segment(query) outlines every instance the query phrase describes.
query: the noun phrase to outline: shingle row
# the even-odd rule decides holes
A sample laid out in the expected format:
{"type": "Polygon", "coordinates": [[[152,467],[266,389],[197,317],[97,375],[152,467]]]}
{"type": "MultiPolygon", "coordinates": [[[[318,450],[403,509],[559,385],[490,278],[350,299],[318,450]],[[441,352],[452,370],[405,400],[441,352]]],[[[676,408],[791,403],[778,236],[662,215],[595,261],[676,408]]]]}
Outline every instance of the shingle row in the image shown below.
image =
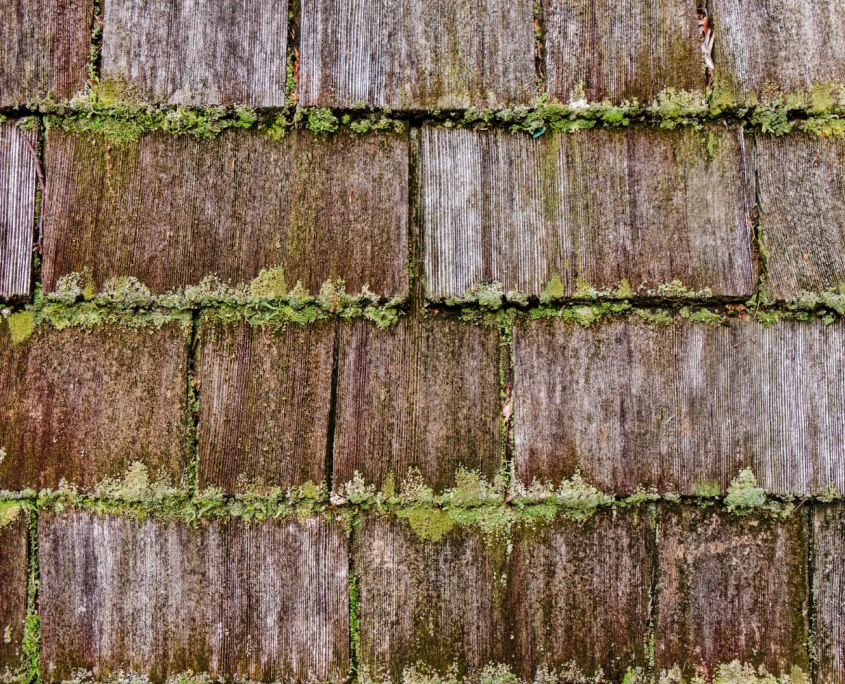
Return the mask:
{"type": "MultiPolygon", "coordinates": [[[[341,524],[320,518],[292,521],[203,520],[193,526],[180,521],[101,515],[75,510],[39,513],[37,529],[40,576],[41,677],[56,682],[81,668],[104,680],[128,670],[158,681],[187,670],[255,680],[344,681],[350,666],[350,606],[359,620],[358,671],[378,681],[400,681],[409,671],[475,673],[490,664],[504,665],[526,682],[543,672],[566,679],[603,677],[619,682],[631,668],[679,669],[684,678],[715,675],[717,667],[735,660],[777,674],[808,677],[810,657],[817,661],[816,681],[835,684],[844,679],[840,599],[845,584],[841,545],[845,511],[841,505],[821,505],[786,516],[764,513],[738,517],[714,508],[661,504],[655,513],[644,508],[599,512],[581,524],[565,518],[516,526],[507,552],[472,528],[456,528],[439,542],[420,540],[406,521],[365,515],[349,542],[341,524]],[[357,577],[357,598],[351,607],[349,571],[357,577]]],[[[23,618],[26,609],[28,515],[13,511],[0,529],[0,607],[8,637],[0,648],[0,666],[15,667],[19,661],[23,618]]]]}
{"type": "MultiPolygon", "coordinates": [[[[358,106],[412,110],[507,106],[532,102],[539,82],[554,98],[650,102],[661,89],[703,90],[706,82],[699,21],[703,4],[690,0],[665,0],[646,4],[632,0],[518,0],[448,1],[394,0],[302,0],[291,20],[288,0],[217,3],[210,0],[168,0],[152,6],[142,0],[112,0],[96,20],[102,31],[100,76],[124,94],[155,102],[191,104],[243,104],[259,107],[284,107],[295,84],[299,104],[346,108],[358,106]]],[[[708,21],[715,40],[706,50],[716,63],[715,81],[720,97],[742,101],[778,90],[807,93],[817,86],[838,86],[845,61],[841,38],[845,29],[845,11],[837,0],[811,2],[711,0],[708,21]]],[[[84,87],[89,77],[94,2],[41,0],[36,3],[14,2],[0,10],[0,107],[16,106],[40,97],[67,98],[84,87]]]]}
{"type": "MultiPolygon", "coordinates": [[[[555,294],[571,296],[585,289],[616,291],[623,285],[636,296],[662,296],[673,283],[702,296],[748,298],[760,276],[759,254],[765,259],[767,294],[772,299],[795,299],[805,291],[837,290],[845,283],[842,141],[801,136],[748,136],[738,129],[593,131],[537,138],[496,131],[451,130],[425,125],[418,134],[379,133],[360,136],[343,131],[326,137],[298,130],[278,142],[256,132],[227,132],[210,141],[152,133],[125,145],[113,145],[100,137],[51,130],[45,142],[46,193],[42,204],[43,290],[52,293],[63,275],[86,272],[95,291],[118,276],[133,276],[157,294],[199,284],[210,274],[229,284],[248,283],[264,268],[282,267],[289,290],[299,281],[314,295],[326,280],[344,279],[347,291],[358,292],[365,286],[382,298],[408,296],[409,233],[420,234],[426,297],[437,300],[460,297],[477,286],[501,283],[505,289],[537,297],[556,283],[555,294]]],[[[25,297],[29,293],[36,173],[32,134],[6,123],[0,130],[0,226],[2,297],[25,297]]]]}

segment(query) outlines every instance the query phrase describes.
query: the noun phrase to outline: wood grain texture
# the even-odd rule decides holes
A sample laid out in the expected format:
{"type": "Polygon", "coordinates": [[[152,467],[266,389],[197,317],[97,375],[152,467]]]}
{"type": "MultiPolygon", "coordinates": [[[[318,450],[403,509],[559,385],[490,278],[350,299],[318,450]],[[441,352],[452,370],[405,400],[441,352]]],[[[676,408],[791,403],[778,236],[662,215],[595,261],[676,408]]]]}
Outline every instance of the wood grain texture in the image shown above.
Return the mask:
{"type": "Polygon", "coordinates": [[[533,97],[535,81],[534,56],[534,21],[532,0],[302,0],[301,7],[302,41],[300,59],[299,103],[306,106],[339,107],[365,106],[406,110],[435,109],[461,109],[469,106],[499,108],[518,103],[528,104],[533,97]]]}
{"type": "Polygon", "coordinates": [[[845,681],[845,628],[843,610],[843,597],[845,593],[845,508],[841,503],[832,506],[818,505],[813,506],[813,581],[815,617],[813,642],[816,648],[817,665],[816,680],[822,684],[840,684],[845,681]]]}
{"type": "Polygon", "coordinates": [[[502,623],[501,598],[504,588],[499,576],[504,569],[504,555],[484,543],[479,533],[457,528],[438,543],[421,541],[405,521],[388,518],[365,517],[353,537],[353,571],[357,575],[360,594],[360,664],[376,682],[388,677],[393,681],[401,681],[404,668],[417,667],[443,674],[454,665],[459,676],[492,663],[501,663],[509,646],[502,623]]]}
{"type": "Polygon", "coordinates": [[[286,104],[288,0],[236,0],[225,2],[210,0],[166,0],[152,4],[141,0],[111,0],[105,4],[102,56],[102,74],[105,79],[129,85],[146,101],[193,105],[210,104],[234,105],[241,104],[257,107],[282,107],[286,104]]]}
{"type": "Polygon", "coordinates": [[[31,270],[36,196],[36,154],[33,150],[37,144],[37,134],[32,131],[22,131],[13,119],[0,124],[0,299],[28,298],[30,293],[31,270]]]}
{"type": "Polygon", "coordinates": [[[754,155],[763,242],[767,257],[766,293],[772,299],[794,299],[803,291],[820,291],[845,287],[845,166],[845,143],[837,139],[825,139],[815,136],[794,134],[781,137],[758,135],[755,142],[754,155]]]}
{"type": "Polygon", "coordinates": [[[87,85],[93,11],[93,3],[87,0],[5,0],[0,7],[0,107],[15,107],[50,95],[55,100],[67,99],[87,85]]]}
{"type": "Polygon", "coordinates": [[[574,99],[574,90],[580,86],[589,101],[610,100],[615,103],[633,99],[648,105],[660,91],[670,87],[679,90],[702,90],[705,85],[695,3],[688,0],[661,0],[645,3],[639,0],[548,0],[544,5],[547,90],[552,97],[566,102],[574,99]]]}
{"type": "Polygon", "coordinates": [[[338,407],[334,446],[334,482],[338,485],[350,480],[358,470],[366,480],[380,485],[391,471],[398,486],[412,467],[418,469],[425,482],[437,491],[454,484],[457,467],[479,471],[490,479],[498,472],[501,452],[500,411],[498,381],[499,340],[497,330],[451,320],[418,317],[402,320],[390,330],[381,330],[366,322],[344,323],[340,328],[337,395],[338,407]]]}
{"type": "Polygon", "coordinates": [[[22,660],[22,643],[27,604],[28,560],[28,540],[29,516],[21,508],[0,512],[0,675],[7,670],[16,670],[22,660]]]}
{"type": "Polygon", "coordinates": [[[168,323],[159,330],[153,328],[125,329],[102,324],[89,329],[69,328],[60,331],[47,324],[40,325],[26,342],[13,347],[5,322],[0,324],[0,410],[0,446],[7,454],[0,464],[0,490],[56,488],[62,479],[85,490],[107,477],[122,475],[134,461],[143,462],[151,472],[167,476],[177,485],[182,479],[185,455],[187,358],[190,332],[182,323],[168,323]]]}
{"type": "Polygon", "coordinates": [[[349,667],[347,539],[339,524],[312,518],[302,523],[273,520],[249,523],[237,520],[202,520],[194,527],[181,522],[93,514],[72,510],[61,514],[45,513],[39,518],[40,602],[42,650],[40,660],[42,681],[66,679],[74,668],[85,668],[101,681],[123,668],[162,682],[171,675],[189,670],[209,673],[212,677],[272,681],[343,681],[349,667]]]}
{"type": "Polygon", "coordinates": [[[206,320],[200,327],[200,368],[199,487],[216,486],[228,493],[242,491],[245,485],[257,481],[284,489],[298,486],[309,480],[315,483],[324,482],[332,383],[335,323],[326,321],[306,326],[290,325],[283,329],[270,326],[254,327],[246,323],[228,324],[206,320]]]}
{"type": "Polygon", "coordinates": [[[654,525],[645,511],[600,512],[582,524],[562,517],[547,525],[520,528],[515,538],[508,583],[509,606],[506,612],[512,619],[515,672],[525,681],[533,681],[539,668],[554,671],[566,670],[573,663],[588,682],[602,671],[607,681],[622,681],[627,668],[644,666],[654,547],[654,525]]]}
{"type": "Polygon", "coordinates": [[[636,129],[620,132],[604,130],[544,136],[537,140],[500,131],[475,132],[427,127],[422,130],[420,196],[427,296],[436,299],[460,295],[482,283],[501,282],[505,289],[538,296],[557,272],[568,295],[575,291],[579,277],[598,289],[616,288],[624,277],[635,288],[650,288],[679,278],[689,289],[711,288],[714,295],[747,295],[752,292],[756,276],[751,253],[749,183],[741,130],[714,129],[709,131],[636,129]]]}
{"type": "Polygon", "coordinates": [[[134,275],[156,293],[195,283],[212,273],[231,283],[249,282],[265,267],[283,266],[289,288],[299,280],[314,295],[326,279],[345,278],[348,292],[360,291],[364,285],[383,296],[403,295],[407,292],[408,135],[339,133],[325,137],[298,130],[276,143],[260,133],[227,131],[211,141],[151,133],[135,143],[109,149],[102,139],[51,130],[47,146],[48,183],[45,206],[43,279],[46,292],[53,290],[60,275],[88,268],[97,287],[113,276],[134,275]]]}
{"type": "Polygon", "coordinates": [[[687,679],[695,673],[711,676],[718,665],[736,660],[765,668],[772,674],[788,674],[795,665],[808,674],[806,642],[808,635],[807,518],[801,511],[786,519],[774,516],[740,517],[714,509],[685,506],[662,509],[658,522],[660,531],[655,639],[655,664],[658,671],[678,665],[687,679]]]}
{"type": "Polygon", "coordinates": [[[750,319],[732,319],[729,325],[716,328],[681,321],[668,325],[655,325],[633,318],[584,328],[572,322],[518,322],[515,331],[514,431],[516,472],[522,480],[567,478],[577,469],[603,491],[628,494],[640,486],[690,495],[717,486],[722,492],[743,467],[751,467],[763,487],[778,494],[809,495],[832,485],[845,491],[845,464],[841,457],[845,408],[845,362],[840,351],[845,343],[845,325],[786,321],[767,328],[750,319]]]}
{"type": "Polygon", "coordinates": [[[711,0],[708,4],[715,35],[714,58],[716,66],[715,86],[724,96],[743,102],[750,95],[759,97],[774,89],[787,93],[810,92],[815,84],[840,84],[845,66],[845,6],[838,0],[816,0],[812,2],[795,2],[791,0],[711,0]]]}

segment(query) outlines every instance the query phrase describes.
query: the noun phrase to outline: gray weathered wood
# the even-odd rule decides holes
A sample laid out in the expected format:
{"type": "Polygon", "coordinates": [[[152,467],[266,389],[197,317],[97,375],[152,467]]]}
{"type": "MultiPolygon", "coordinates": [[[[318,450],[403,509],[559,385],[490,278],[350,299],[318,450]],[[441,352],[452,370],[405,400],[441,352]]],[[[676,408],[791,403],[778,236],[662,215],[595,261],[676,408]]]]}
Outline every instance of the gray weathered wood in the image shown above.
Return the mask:
{"type": "Polygon", "coordinates": [[[534,55],[534,20],[531,0],[303,0],[301,7],[302,44],[300,58],[299,103],[306,106],[349,107],[361,105],[399,109],[459,109],[471,106],[500,108],[517,103],[528,104],[533,97],[535,82],[534,55]]]}
{"type": "Polygon", "coordinates": [[[28,554],[28,539],[29,517],[18,505],[7,508],[0,508],[0,678],[5,670],[15,670],[22,661],[22,643],[27,604],[28,554]]]}
{"type": "Polygon", "coordinates": [[[18,128],[14,120],[0,123],[0,299],[27,298],[30,293],[31,267],[35,211],[37,155],[35,151],[38,135],[33,131],[24,131],[18,128]]]}
{"type": "Polygon", "coordinates": [[[814,506],[813,522],[814,528],[812,553],[814,574],[812,579],[814,592],[814,642],[817,659],[817,681],[823,684],[840,684],[845,681],[845,615],[843,611],[843,597],[845,593],[845,507],[841,504],[830,506],[818,505],[814,506]]]}
{"type": "Polygon", "coordinates": [[[341,325],[339,348],[337,398],[338,405],[334,447],[334,482],[339,485],[350,480],[357,470],[369,481],[379,484],[392,472],[398,486],[412,467],[418,469],[426,483],[437,490],[454,484],[457,467],[478,471],[490,479],[498,472],[501,454],[501,439],[498,379],[499,338],[496,330],[447,319],[402,319],[395,327],[384,331],[365,321],[341,325]]]}
{"type": "Polygon", "coordinates": [[[837,139],[825,139],[807,135],[793,134],[781,137],[758,135],[754,147],[755,170],[758,181],[758,196],[764,250],[768,254],[766,287],[767,295],[775,299],[794,299],[803,291],[819,291],[845,287],[845,175],[842,170],[845,163],[845,143],[837,139]]]}
{"type": "Polygon", "coordinates": [[[742,131],[719,129],[706,131],[633,129],[623,132],[601,130],[532,138],[499,131],[475,132],[425,127],[422,133],[420,188],[427,296],[436,299],[462,294],[481,283],[502,282],[505,289],[538,296],[557,272],[568,295],[575,291],[579,277],[598,289],[616,288],[624,277],[635,288],[650,288],[678,279],[691,289],[710,288],[715,295],[750,295],[756,280],[751,251],[748,187],[742,131]]]}
{"type": "Polygon", "coordinates": [[[108,146],[100,137],[51,131],[47,144],[48,183],[45,206],[43,279],[46,292],[53,290],[61,274],[88,269],[98,287],[113,276],[134,275],[156,293],[199,282],[210,273],[234,284],[253,280],[264,267],[284,266],[288,288],[300,281],[314,295],[326,279],[345,278],[348,291],[359,291],[365,285],[382,296],[404,295],[407,290],[408,136],[383,133],[360,136],[344,132],[325,137],[298,130],[277,143],[264,135],[249,131],[227,132],[210,141],[152,133],[126,146],[108,146]]]}
{"type": "Polygon", "coordinates": [[[283,329],[271,326],[253,327],[246,323],[233,324],[205,321],[200,329],[200,355],[199,368],[201,407],[199,426],[199,482],[201,490],[212,484],[229,493],[244,489],[242,485],[258,481],[285,489],[298,486],[309,480],[318,484],[325,479],[326,448],[329,428],[335,326],[334,322],[322,322],[306,326],[290,325],[283,329]]]}
{"type": "Polygon", "coordinates": [[[186,422],[186,375],[190,329],[182,323],[168,323],[159,330],[152,328],[127,329],[101,324],[90,329],[68,328],[60,331],[47,324],[40,325],[27,341],[13,347],[6,324],[0,324],[0,385],[4,399],[0,403],[0,446],[7,454],[0,464],[0,490],[56,488],[63,479],[86,490],[105,478],[123,474],[134,461],[143,462],[152,473],[170,477],[172,484],[179,484],[184,470],[186,422]]]}
{"type": "Polygon", "coordinates": [[[816,84],[840,84],[845,70],[845,5],[838,0],[795,1],[791,0],[710,0],[708,4],[715,33],[714,57],[716,65],[715,84],[720,96],[744,102],[750,94],[759,97],[772,90],[788,93],[810,92],[816,84]]]}
{"type": "Polygon", "coordinates": [[[512,624],[515,671],[524,681],[534,681],[538,668],[559,672],[570,669],[572,662],[587,682],[602,672],[607,681],[621,681],[628,667],[644,667],[654,548],[654,525],[645,511],[601,512],[582,524],[561,517],[549,525],[523,527],[516,533],[508,583],[509,602],[506,612],[512,624]]]}
{"type": "Polygon", "coordinates": [[[845,461],[841,458],[845,437],[845,360],[840,352],[845,344],[845,327],[840,322],[826,327],[822,322],[782,322],[768,328],[750,319],[735,319],[719,328],[679,321],[667,326],[650,324],[633,317],[586,328],[571,322],[520,322],[515,329],[514,429],[516,472],[524,480],[568,477],[579,467],[583,475],[602,490],[627,493],[641,486],[686,494],[725,488],[742,468],[751,467],[764,488],[780,494],[809,495],[832,485],[845,491],[845,461]]]}
{"type": "Polygon", "coordinates": [[[504,571],[504,555],[485,543],[477,531],[455,529],[439,542],[423,541],[415,535],[406,521],[366,517],[353,537],[353,571],[357,575],[360,594],[360,664],[376,682],[387,676],[392,681],[402,681],[403,670],[412,666],[444,674],[455,664],[459,674],[503,661],[510,644],[503,627],[500,574],[504,571]]]}
{"type": "Polygon", "coordinates": [[[696,673],[712,676],[717,666],[734,660],[764,667],[772,674],[790,674],[793,667],[798,667],[809,677],[806,643],[808,636],[807,519],[801,511],[786,519],[772,515],[741,517],[712,509],[685,506],[663,509],[659,518],[657,609],[655,632],[655,662],[657,671],[679,666],[687,679],[696,673]]]}
{"type": "Polygon", "coordinates": [[[122,668],[162,681],[171,675],[191,670],[218,677],[270,681],[343,681],[349,665],[349,620],[347,540],[340,525],[312,517],[303,523],[272,520],[251,524],[235,519],[199,522],[195,528],[182,522],[95,515],[79,510],[60,514],[44,513],[39,520],[41,646],[41,677],[49,681],[67,679],[74,668],[87,669],[98,679],[106,679],[122,668]]]}
{"type": "Polygon", "coordinates": [[[570,101],[579,85],[589,101],[611,100],[615,103],[633,99],[648,105],[657,93],[669,87],[679,90],[704,89],[705,81],[694,0],[660,0],[646,3],[638,0],[549,0],[544,5],[547,90],[551,96],[562,101],[570,101]]]}
{"type": "Polygon", "coordinates": [[[49,95],[56,100],[69,98],[87,84],[93,10],[94,4],[87,0],[5,0],[0,7],[0,107],[14,107],[49,95]]]}
{"type": "Polygon", "coordinates": [[[146,101],[198,105],[202,104],[245,105],[256,107],[281,107],[285,105],[287,69],[288,0],[230,0],[226,2],[211,0],[167,0],[151,3],[140,0],[111,0],[105,4],[102,56],[102,74],[105,79],[128,85],[146,101]]]}

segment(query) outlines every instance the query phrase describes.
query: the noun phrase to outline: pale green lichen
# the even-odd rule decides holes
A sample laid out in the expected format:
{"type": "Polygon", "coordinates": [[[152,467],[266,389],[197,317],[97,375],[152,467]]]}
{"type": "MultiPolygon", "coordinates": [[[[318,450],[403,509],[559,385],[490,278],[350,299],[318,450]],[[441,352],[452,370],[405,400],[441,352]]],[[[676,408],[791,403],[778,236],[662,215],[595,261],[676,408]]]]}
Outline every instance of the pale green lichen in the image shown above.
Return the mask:
{"type": "Polygon", "coordinates": [[[0,501],[0,531],[15,520],[16,520],[22,509],[19,503],[12,501],[0,501]]]}
{"type": "Polygon", "coordinates": [[[29,311],[22,311],[10,314],[6,320],[13,347],[25,343],[34,332],[36,325],[36,319],[33,313],[29,311]]]}
{"type": "Polygon", "coordinates": [[[688,678],[684,677],[680,667],[676,665],[660,672],[657,678],[658,684],[809,684],[809,676],[799,666],[793,666],[788,674],[776,675],[770,673],[762,666],[756,668],[751,664],[745,663],[735,660],[729,663],[721,664],[714,668],[715,673],[711,678],[698,674],[688,678]]]}
{"type": "Polygon", "coordinates": [[[726,510],[733,513],[742,514],[747,514],[764,505],[767,499],[765,490],[759,486],[756,478],[750,467],[742,470],[732,482],[728,488],[724,503],[726,510]]]}
{"type": "MultiPolygon", "coordinates": [[[[421,661],[404,667],[399,681],[403,684],[599,684],[606,681],[603,670],[599,668],[595,673],[588,675],[581,671],[574,660],[555,669],[545,666],[540,666],[531,680],[520,679],[507,665],[493,663],[471,670],[463,675],[459,674],[459,666],[455,662],[445,669],[435,668],[421,661]]],[[[362,666],[359,671],[358,684],[390,684],[394,682],[386,671],[372,672],[367,666],[362,666]]]]}

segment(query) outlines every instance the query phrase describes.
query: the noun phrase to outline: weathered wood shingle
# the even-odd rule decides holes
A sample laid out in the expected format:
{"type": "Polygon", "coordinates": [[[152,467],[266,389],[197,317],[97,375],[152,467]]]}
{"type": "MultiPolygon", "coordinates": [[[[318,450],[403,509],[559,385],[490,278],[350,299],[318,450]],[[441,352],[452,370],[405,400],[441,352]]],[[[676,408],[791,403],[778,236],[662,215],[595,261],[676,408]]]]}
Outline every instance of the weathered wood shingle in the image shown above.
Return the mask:
{"type": "Polygon", "coordinates": [[[67,99],[86,86],[91,40],[91,33],[94,3],[84,0],[5,0],[0,7],[0,107],[19,106],[31,101],[49,96],[56,100],[67,99]]]}
{"type": "Polygon", "coordinates": [[[709,4],[715,36],[714,53],[716,66],[715,81],[717,100],[723,97],[744,102],[750,96],[758,98],[773,90],[788,93],[809,93],[816,84],[840,84],[845,67],[845,5],[838,0],[815,0],[811,2],[787,0],[710,0],[709,4]]]}
{"type": "Polygon", "coordinates": [[[6,508],[0,508],[0,673],[16,670],[22,661],[22,645],[25,619],[27,607],[28,553],[28,540],[29,516],[18,506],[14,505],[6,508]]]}
{"type": "Polygon", "coordinates": [[[502,662],[509,644],[503,629],[501,605],[503,555],[486,545],[477,531],[455,529],[439,542],[423,541],[415,535],[405,520],[366,517],[353,537],[353,572],[357,575],[360,594],[360,664],[376,682],[389,675],[391,681],[402,681],[403,670],[413,667],[444,674],[454,665],[460,675],[471,669],[480,669],[489,664],[502,662]]]}
{"type": "Polygon", "coordinates": [[[302,46],[300,56],[299,103],[306,106],[347,107],[362,105],[373,108],[410,109],[457,109],[471,106],[500,108],[517,103],[529,104],[534,92],[534,22],[532,0],[303,0],[301,7],[302,46]]]}
{"type": "Polygon", "coordinates": [[[378,295],[404,295],[407,289],[408,135],[386,134],[357,135],[342,132],[326,137],[299,130],[278,141],[252,131],[226,132],[211,141],[153,133],[125,146],[110,146],[100,137],[51,131],[47,146],[48,183],[45,206],[43,279],[46,292],[53,290],[60,275],[88,269],[97,288],[113,276],[134,275],[156,293],[200,282],[209,273],[233,284],[252,281],[264,267],[283,265],[288,288],[300,281],[314,295],[326,279],[344,278],[348,291],[360,291],[365,284],[378,295]]]}
{"type": "Polygon", "coordinates": [[[548,0],[544,5],[547,89],[551,96],[562,101],[574,100],[575,90],[580,87],[589,101],[602,101],[608,99],[615,103],[633,99],[648,105],[659,91],[669,87],[679,90],[703,89],[705,85],[695,3],[688,0],[660,0],[646,3],[636,0],[548,0]]]}
{"type": "Polygon", "coordinates": [[[764,251],[767,255],[766,293],[773,299],[795,299],[804,291],[814,292],[845,287],[845,155],[845,143],[837,139],[797,134],[778,137],[758,135],[755,142],[754,154],[764,251]]]}
{"type": "Polygon", "coordinates": [[[127,86],[146,101],[198,105],[206,104],[247,105],[254,107],[281,107],[285,105],[287,72],[288,0],[282,0],[167,0],[151,3],[140,0],[112,0],[104,4],[104,23],[102,57],[102,74],[105,79],[127,86]]]}
{"type": "Polygon", "coordinates": [[[670,132],[642,128],[619,132],[603,130],[544,136],[537,140],[500,131],[476,132],[425,127],[422,132],[420,196],[425,256],[426,293],[435,299],[464,294],[470,287],[500,281],[506,289],[537,296],[557,273],[568,295],[576,290],[579,279],[598,289],[616,288],[624,277],[637,291],[678,280],[692,290],[710,288],[715,295],[750,295],[756,280],[752,262],[748,187],[742,131],[721,129],[699,132],[688,129],[670,132]]]}
{"type": "Polygon", "coordinates": [[[766,515],[743,517],[693,506],[663,509],[658,522],[660,528],[655,635],[655,664],[658,671],[667,670],[677,665],[688,680],[695,672],[712,677],[716,666],[736,660],[765,668],[776,675],[788,674],[797,666],[808,677],[808,658],[806,646],[808,636],[807,519],[801,511],[786,519],[766,515]]]}
{"type": "Polygon", "coordinates": [[[667,325],[653,325],[634,317],[585,328],[570,322],[520,322],[515,329],[514,429],[516,472],[524,480],[570,477],[578,467],[586,478],[605,491],[632,493],[638,486],[688,494],[726,487],[742,468],[751,467],[763,487],[777,493],[807,495],[832,485],[845,490],[845,463],[840,454],[845,438],[845,361],[840,351],[845,343],[845,325],[786,321],[767,328],[751,319],[733,319],[728,326],[714,327],[680,321],[667,325]]]}
{"type": "Polygon", "coordinates": [[[843,597],[845,593],[845,507],[841,504],[830,506],[818,505],[814,507],[813,523],[814,527],[812,555],[814,575],[812,579],[814,592],[814,642],[818,666],[816,679],[823,684],[840,684],[845,681],[845,615],[843,611],[843,597]]]}
{"type": "Polygon", "coordinates": [[[349,624],[347,539],[340,526],[315,517],[301,523],[273,520],[249,523],[234,519],[199,522],[196,527],[177,522],[69,511],[62,514],[44,513],[39,520],[41,646],[41,677],[49,681],[67,679],[74,668],[90,670],[96,679],[106,679],[122,668],[162,681],[171,675],[191,670],[217,677],[270,681],[344,681],[349,664],[349,624]]]}
{"type": "Polygon", "coordinates": [[[397,486],[408,474],[410,468],[417,468],[427,484],[438,490],[454,484],[457,467],[480,471],[490,480],[499,469],[501,449],[500,411],[498,381],[499,340],[496,330],[448,319],[404,319],[387,331],[366,322],[346,323],[340,327],[337,398],[338,407],[334,446],[334,483],[348,482],[358,470],[366,480],[380,484],[392,472],[397,486]]]}
{"type": "Polygon", "coordinates": [[[187,359],[190,331],[182,322],[175,322],[156,328],[128,329],[102,324],[89,329],[74,328],[56,329],[48,324],[39,325],[29,339],[14,347],[5,323],[0,325],[0,387],[4,398],[0,405],[0,446],[7,453],[0,463],[0,490],[56,488],[62,479],[86,489],[107,477],[122,475],[133,462],[141,461],[152,473],[167,476],[178,485],[183,475],[186,426],[186,391],[187,359]]]}
{"type": "Polygon", "coordinates": [[[525,681],[534,681],[538,669],[561,672],[575,666],[587,682],[602,672],[608,681],[622,681],[627,669],[644,665],[650,597],[649,593],[653,569],[654,524],[644,511],[599,513],[582,524],[562,517],[547,525],[524,527],[517,532],[509,566],[507,614],[512,621],[515,671],[525,681]]]}
{"type": "Polygon", "coordinates": [[[33,131],[24,131],[17,127],[15,121],[11,120],[0,124],[0,300],[29,297],[30,289],[36,190],[36,154],[37,134],[33,131]]]}
{"type": "Polygon", "coordinates": [[[246,323],[230,324],[206,320],[200,328],[200,352],[199,371],[201,406],[199,426],[199,487],[216,486],[229,493],[243,489],[243,485],[258,481],[285,489],[310,481],[320,484],[325,478],[326,449],[329,427],[335,325],[331,322],[322,322],[306,326],[290,325],[283,329],[270,326],[254,327],[246,323]]]}

